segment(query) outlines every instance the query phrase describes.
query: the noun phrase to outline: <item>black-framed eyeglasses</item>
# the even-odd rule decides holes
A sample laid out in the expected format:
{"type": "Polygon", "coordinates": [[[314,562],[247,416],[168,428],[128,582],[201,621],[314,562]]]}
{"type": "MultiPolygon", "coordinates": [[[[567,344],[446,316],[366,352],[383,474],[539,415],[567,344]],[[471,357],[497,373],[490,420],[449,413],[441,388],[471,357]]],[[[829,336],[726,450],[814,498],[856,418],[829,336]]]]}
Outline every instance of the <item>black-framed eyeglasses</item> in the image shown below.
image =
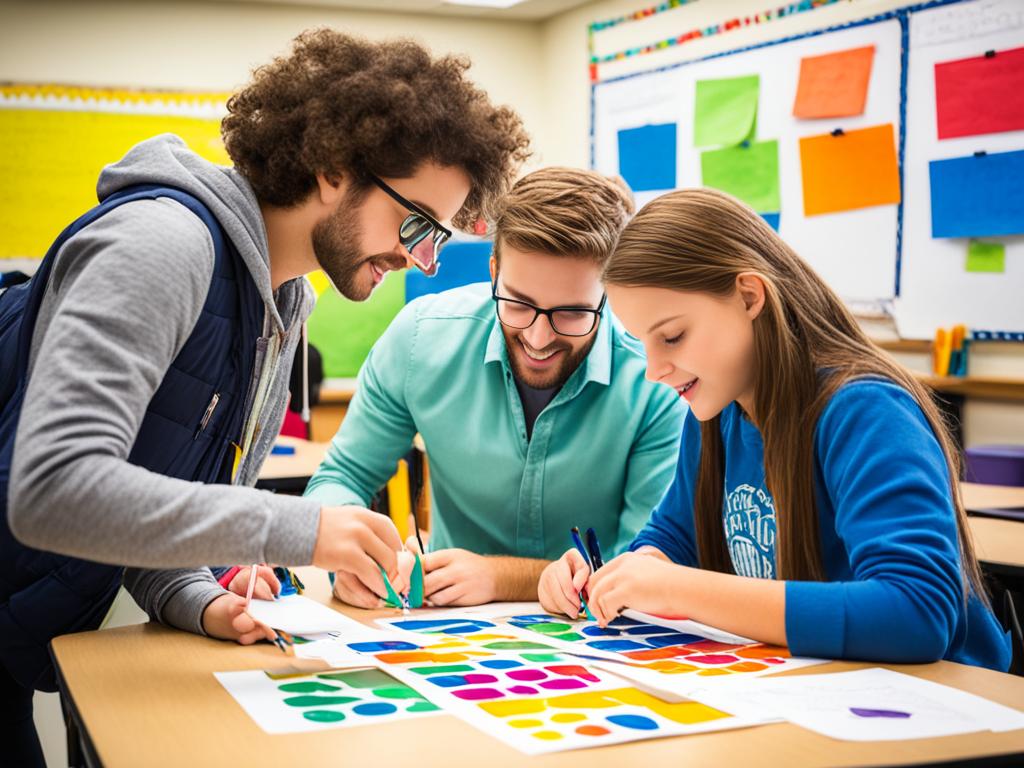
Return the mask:
{"type": "Polygon", "coordinates": [[[528,328],[534,323],[539,315],[545,315],[554,332],[560,335],[572,337],[586,336],[592,332],[606,303],[607,297],[604,293],[597,308],[573,306],[561,306],[548,309],[543,309],[524,301],[500,296],[497,292],[497,279],[492,283],[492,298],[495,302],[498,319],[504,325],[511,328],[521,330],[528,328]]]}
{"type": "Polygon", "coordinates": [[[452,237],[452,231],[441,225],[435,218],[418,206],[405,198],[376,175],[370,174],[371,180],[384,192],[409,211],[409,215],[403,220],[399,230],[399,240],[421,271],[430,278],[436,274],[440,265],[439,252],[443,244],[452,237]]]}

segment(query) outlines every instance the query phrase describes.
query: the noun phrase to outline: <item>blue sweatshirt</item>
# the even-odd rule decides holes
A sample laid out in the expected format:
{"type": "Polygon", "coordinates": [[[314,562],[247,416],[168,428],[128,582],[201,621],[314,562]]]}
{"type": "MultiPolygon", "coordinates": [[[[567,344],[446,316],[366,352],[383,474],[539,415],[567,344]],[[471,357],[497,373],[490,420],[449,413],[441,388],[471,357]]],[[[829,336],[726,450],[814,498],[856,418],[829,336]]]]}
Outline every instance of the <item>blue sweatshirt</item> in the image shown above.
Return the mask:
{"type": "MultiPolygon", "coordinates": [[[[788,643],[793,655],[899,663],[924,663],[943,659],[1005,671],[1011,660],[1010,638],[978,596],[963,597],[956,523],[944,454],[920,407],[903,387],[878,380],[859,380],[843,385],[826,405],[815,428],[815,485],[825,582],[786,582],[785,618],[788,643]]],[[[776,517],[773,500],[765,484],[763,440],[759,431],[733,402],[723,411],[720,422],[725,458],[723,525],[735,573],[748,577],[775,578],[776,517]]],[[[630,547],[654,546],[680,565],[698,566],[693,509],[701,443],[699,423],[691,411],[685,420],[675,480],[630,547]]]]}

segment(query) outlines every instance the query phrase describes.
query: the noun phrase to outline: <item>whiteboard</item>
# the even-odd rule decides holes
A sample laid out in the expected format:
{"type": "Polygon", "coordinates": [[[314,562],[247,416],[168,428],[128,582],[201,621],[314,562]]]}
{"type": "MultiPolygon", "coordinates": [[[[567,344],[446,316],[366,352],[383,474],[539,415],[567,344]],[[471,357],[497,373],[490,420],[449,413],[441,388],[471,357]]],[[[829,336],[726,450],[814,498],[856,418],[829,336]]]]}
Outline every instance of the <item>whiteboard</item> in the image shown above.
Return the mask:
{"type": "MultiPolygon", "coordinates": [[[[778,139],[781,209],[779,234],[846,300],[870,302],[893,299],[896,290],[899,207],[894,204],[805,218],[798,138],[827,133],[838,127],[848,130],[892,123],[895,141],[899,136],[901,111],[901,25],[897,17],[856,23],[833,31],[825,31],[596,84],[593,89],[593,167],[606,174],[619,174],[617,131],[647,124],[677,122],[677,183],[679,187],[701,186],[701,149],[693,147],[695,85],[698,80],[760,74],[756,140],[778,139]],[[874,44],[875,54],[864,114],[853,117],[801,120],[791,116],[802,57],[834,52],[874,44]]],[[[636,201],[641,205],[661,193],[639,193],[636,201]]]]}
{"type": "Polygon", "coordinates": [[[1024,3],[1019,0],[975,0],[916,12],[911,14],[906,113],[907,138],[904,165],[905,210],[900,295],[894,306],[899,335],[909,338],[931,338],[937,328],[963,323],[973,330],[1024,332],[1024,236],[983,238],[1006,245],[1005,274],[968,273],[965,269],[967,242],[966,238],[932,239],[931,232],[929,161],[970,155],[981,150],[990,153],[1024,149],[1024,131],[1019,131],[937,140],[934,63],[982,55],[988,50],[1001,50],[1024,46],[1024,3]]]}

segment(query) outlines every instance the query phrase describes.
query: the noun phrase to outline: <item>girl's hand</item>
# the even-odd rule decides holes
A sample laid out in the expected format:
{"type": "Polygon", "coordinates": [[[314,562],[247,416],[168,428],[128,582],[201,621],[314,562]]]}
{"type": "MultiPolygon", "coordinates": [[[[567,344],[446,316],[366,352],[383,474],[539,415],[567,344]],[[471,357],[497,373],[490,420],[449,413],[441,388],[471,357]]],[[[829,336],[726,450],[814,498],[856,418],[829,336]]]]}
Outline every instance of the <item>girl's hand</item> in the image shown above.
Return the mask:
{"type": "Polygon", "coordinates": [[[654,554],[639,552],[627,552],[614,559],[596,572],[588,582],[589,608],[601,627],[605,627],[625,609],[630,608],[656,615],[685,615],[681,583],[686,569],[654,554]]]}
{"type": "Polygon", "coordinates": [[[551,613],[563,613],[573,619],[578,618],[580,610],[579,593],[587,582],[591,570],[579,552],[574,548],[568,550],[560,559],[549,564],[542,573],[538,585],[538,598],[545,610],[551,613]]]}
{"type": "MultiPolygon", "coordinates": [[[[255,599],[271,600],[280,592],[281,586],[280,582],[273,572],[273,568],[267,565],[260,565],[257,569],[257,576],[253,594],[255,599]]],[[[245,598],[247,591],[251,566],[241,567],[227,586],[228,591],[245,598]]]]}
{"type": "Polygon", "coordinates": [[[263,639],[271,640],[275,639],[275,633],[268,627],[252,618],[245,610],[246,606],[244,597],[230,592],[214,599],[204,610],[202,617],[203,628],[207,635],[222,639],[233,640],[243,645],[249,645],[263,639]]]}

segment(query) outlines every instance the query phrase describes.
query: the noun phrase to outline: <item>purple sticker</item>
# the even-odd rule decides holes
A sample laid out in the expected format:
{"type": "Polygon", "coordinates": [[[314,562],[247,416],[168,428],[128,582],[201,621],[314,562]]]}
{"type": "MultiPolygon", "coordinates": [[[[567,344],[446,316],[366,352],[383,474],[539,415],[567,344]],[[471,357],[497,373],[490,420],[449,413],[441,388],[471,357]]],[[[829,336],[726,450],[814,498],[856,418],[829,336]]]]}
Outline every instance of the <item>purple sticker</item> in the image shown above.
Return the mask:
{"type": "Polygon", "coordinates": [[[869,708],[861,708],[851,707],[850,710],[856,716],[867,718],[886,718],[905,719],[911,717],[911,713],[901,711],[869,708]]]}

